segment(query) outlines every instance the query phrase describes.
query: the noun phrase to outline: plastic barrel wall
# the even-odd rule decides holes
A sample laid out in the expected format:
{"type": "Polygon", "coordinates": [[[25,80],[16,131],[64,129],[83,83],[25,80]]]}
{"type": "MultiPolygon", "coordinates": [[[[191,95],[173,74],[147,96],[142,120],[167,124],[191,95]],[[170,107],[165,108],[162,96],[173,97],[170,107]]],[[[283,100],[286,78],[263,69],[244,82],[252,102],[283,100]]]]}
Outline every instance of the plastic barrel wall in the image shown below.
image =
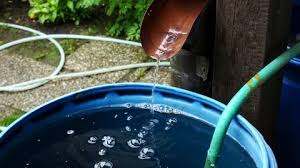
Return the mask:
{"type": "MultiPolygon", "coordinates": [[[[280,167],[285,167],[289,165],[293,167],[300,167],[299,150],[300,152],[300,135],[299,131],[300,125],[300,110],[299,106],[300,102],[300,55],[298,57],[290,61],[288,65],[285,67],[284,72],[282,91],[281,100],[281,107],[278,120],[277,139],[278,143],[276,149],[276,154],[278,161],[280,167]]],[[[300,34],[300,0],[294,0],[291,22],[291,31],[290,35],[295,39],[296,36],[300,34]]]]}
{"type": "MultiPolygon", "coordinates": [[[[133,105],[141,103],[150,103],[153,97],[152,92],[153,85],[149,84],[128,84],[119,84],[107,85],[88,89],[70,94],[57,99],[43,105],[28,113],[23,117],[11,125],[6,132],[0,134],[0,165],[4,167],[15,167],[11,165],[18,164],[17,160],[23,157],[29,157],[33,159],[39,158],[40,163],[49,165],[65,156],[63,154],[58,157],[44,157],[40,158],[40,151],[46,150],[38,144],[43,143],[45,148],[49,148],[53,142],[54,137],[58,135],[62,129],[59,129],[54,133],[49,132],[49,129],[61,124],[55,124],[56,121],[62,121],[61,126],[67,123],[69,117],[79,116],[78,122],[81,124],[74,123],[78,128],[82,123],[80,113],[87,110],[107,106],[111,107],[121,104],[133,105]],[[36,145],[39,147],[34,149],[39,153],[32,156],[23,149],[27,146],[22,143],[30,136],[33,136],[34,142],[29,144],[28,150],[33,150],[32,146],[36,145]],[[34,130],[40,130],[45,134],[45,138],[37,139],[34,135],[34,130]],[[48,131],[44,131],[45,124],[47,124],[48,131]],[[13,160],[7,161],[7,157],[13,160]]],[[[172,87],[162,86],[157,86],[155,90],[154,99],[154,103],[169,106],[185,112],[198,118],[197,122],[203,122],[211,125],[212,128],[216,124],[225,105],[210,98],[188,91],[172,87]]],[[[242,116],[238,116],[232,121],[227,136],[237,142],[236,144],[244,149],[258,168],[277,168],[277,164],[273,153],[259,132],[247,121],[242,116]]],[[[94,150],[95,146],[90,146],[86,142],[86,137],[84,136],[83,140],[84,144],[72,145],[73,141],[55,149],[67,148],[66,146],[71,145],[70,151],[66,151],[72,159],[73,164],[87,158],[95,157],[99,160],[99,156],[89,152],[94,150]],[[87,144],[90,150],[74,150],[80,146],[85,147],[87,144]],[[78,155],[74,156],[78,151],[78,155]]],[[[186,149],[190,143],[195,140],[205,138],[203,137],[196,137],[194,134],[189,136],[188,143],[181,149],[186,149]]],[[[226,159],[223,161],[230,164],[243,162],[239,159],[226,159]]],[[[174,156],[178,161],[184,158],[176,158],[180,153],[186,156],[189,151],[181,152],[176,151],[174,156]]],[[[192,149],[197,149],[197,151],[205,146],[206,151],[209,144],[209,140],[208,143],[197,147],[191,145],[192,149]]],[[[29,167],[33,165],[24,162],[25,165],[20,167],[29,167]]],[[[122,159],[121,154],[117,155],[116,161],[122,159]]],[[[231,158],[233,149],[231,146],[230,154],[226,156],[231,158]]],[[[183,136],[176,134],[173,136],[178,136],[181,142],[183,136]]],[[[106,121],[108,127],[113,121],[106,121]]],[[[61,136],[67,136],[66,141],[69,136],[62,132],[61,136]]],[[[64,165],[52,165],[55,167],[64,167],[64,165]]],[[[54,146],[61,144],[55,141],[54,146]]],[[[91,115],[93,113],[84,113],[84,115],[91,115]]],[[[77,135],[75,139],[81,142],[77,135]]],[[[91,120],[98,119],[91,116],[91,120]]],[[[57,155],[56,149],[53,155],[57,155]]],[[[61,163],[65,164],[64,158],[61,163]]],[[[86,116],[84,122],[89,117],[86,116]]],[[[84,127],[85,130],[90,127],[84,127]]],[[[148,109],[147,113],[151,114],[148,109]]],[[[206,152],[203,153],[205,158],[206,152]]],[[[213,133],[213,129],[209,132],[213,133]]],[[[127,157],[129,153],[125,153],[127,157]]],[[[221,155],[220,161],[223,159],[221,155]]]]}
{"type": "Polygon", "coordinates": [[[281,102],[281,108],[279,116],[278,129],[278,137],[277,156],[280,167],[285,167],[286,165],[290,165],[293,167],[300,167],[299,150],[300,152],[300,134],[299,130],[300,126],[300,110],[299,106],[300,102],[300,58],[295,58],[287,65],[285,69],[283,82],[281,102]]]}

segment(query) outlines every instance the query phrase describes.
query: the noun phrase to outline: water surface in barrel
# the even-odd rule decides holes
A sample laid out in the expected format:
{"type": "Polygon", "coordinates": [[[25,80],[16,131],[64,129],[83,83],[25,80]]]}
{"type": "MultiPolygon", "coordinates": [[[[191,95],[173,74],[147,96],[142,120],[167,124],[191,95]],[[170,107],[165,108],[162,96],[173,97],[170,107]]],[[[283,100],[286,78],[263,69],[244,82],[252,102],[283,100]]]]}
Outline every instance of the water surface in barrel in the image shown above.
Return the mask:
{"type": "MultiPolygon", "coordinates": [[[[18,168],[126,168],[159,168],[198,168],[203,167],[204,162],[213,131],[213,127],[193,117],[179,114],[175,109],[160,105],[155,105],[155,115],[150,114],[151,104],[143,104],[138,107],[132,106],[102,108],[91,110],[78,112],[55,120],[49,118],[37,127],[32,127],[32,132],[25,134],[21,134],[2,147],[0,157],[0,163],[1,167],[18,168]]],[[[218,168],[255,168],[256,166],[254,162],[245,150],[236,142],[226,136],[225,144],[219,162],[218,168]]]]}

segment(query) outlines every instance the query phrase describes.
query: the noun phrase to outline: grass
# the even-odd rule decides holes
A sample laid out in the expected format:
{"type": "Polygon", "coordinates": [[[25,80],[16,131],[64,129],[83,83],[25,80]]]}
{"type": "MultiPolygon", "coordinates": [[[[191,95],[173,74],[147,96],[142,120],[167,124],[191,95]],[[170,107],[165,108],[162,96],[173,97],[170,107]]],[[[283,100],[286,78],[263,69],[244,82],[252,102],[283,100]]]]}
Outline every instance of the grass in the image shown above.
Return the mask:
{"type": "Polygon", "coordinates": [[[26,113],[26,112],[20,110],[16,110],[12,115],[6,117],[1,120],[0,121],[0,126],[8,126],[16,120],[26,113]]]}

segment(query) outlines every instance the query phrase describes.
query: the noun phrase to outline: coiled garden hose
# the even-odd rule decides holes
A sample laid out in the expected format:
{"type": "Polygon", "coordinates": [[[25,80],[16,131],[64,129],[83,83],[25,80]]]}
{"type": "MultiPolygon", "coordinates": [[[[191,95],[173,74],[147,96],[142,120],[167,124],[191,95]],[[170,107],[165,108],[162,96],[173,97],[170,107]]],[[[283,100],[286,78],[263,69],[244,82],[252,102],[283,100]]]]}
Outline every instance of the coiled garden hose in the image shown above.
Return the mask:
{"type": "MultiPolygon", "coordinates": [[[[47,39],[54,43],[59,51],[61,59],[59,64],[53,73],[47,77],[33,80],[11,85],[7,86],[0,86],[0,92],[2,91],[11,92],[15,92],[24,91],[36,88],[43,85],[51,80],[55,80],[69,78],[89,76],[98,74],[111,72],[118,71],[135,68],[150,67],[154,67],[158,64],[156,62],[148,63],[131,64],[127,65],[118,66],[98,69],[90,71],[74,73],[66,74],[57,76],[63,67],[65,62],[65,56],[64,51],[60,44],[54,38],[63,39],[78,39],[87,40],[102,41],[137,46],[141,46],[141,43],[135,42],[106,37],[94,36],[77,35],[71,34],[65,34],[47,35],[39,31],[26,27],[18,25],[5,23],[0,22],[0,26],[9,27],[26,31],[39,35],[40,36],[34,36],[20,39],[4,44],[0,46],[0,51],[23,43],[47,39]]],[[[170,62],[162,62],[158,65],[163,66],[170,66],[170,62]]]]}
{"type": "Polygon", "coordinates": [[[270,63],[260,71],[241,88],[235,95],[228,104],[225,109],[222,113],[215,129],[211,143],[208,152],[205,164],[205,168],[214,168],[220,153],[226,133],[232,120],[236,115],[238,111],[243,104],[247,99],[252,91],[262,84],[268,80],[281,69],[293,58],[300,54],[300,42],[278,57],[270,63]]]}

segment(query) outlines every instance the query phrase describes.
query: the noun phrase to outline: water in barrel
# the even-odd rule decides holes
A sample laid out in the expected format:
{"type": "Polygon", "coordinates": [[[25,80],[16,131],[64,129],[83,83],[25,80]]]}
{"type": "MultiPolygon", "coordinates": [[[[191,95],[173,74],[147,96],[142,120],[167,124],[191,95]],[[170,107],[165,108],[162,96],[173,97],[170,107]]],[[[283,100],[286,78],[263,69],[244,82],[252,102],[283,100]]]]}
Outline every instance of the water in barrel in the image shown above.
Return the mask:
{"type": "MultiPolygon", "coordinates": [[[[161,105],[154,105],[155,115],[150,112],[151,104],[140,104],[133,106],[120,106],[84,111],[56,120],[49,119],[39,128],[33,127],[29,134],[22,134],[11,140],[9,147],[3,147],[4,155],[0,157],[1,167],[18,168],[184,168],[199,168],[203,167],[204,162],[213,131],[213,127],[190,115],[185,115],[181,112],[175,109],[161,105]]],[[[218,167],[223,168],[255,168],[256,166],[254,162],[248,154],[237,142],[226,136],[225,144],[219,160],[218,167]]]]}

